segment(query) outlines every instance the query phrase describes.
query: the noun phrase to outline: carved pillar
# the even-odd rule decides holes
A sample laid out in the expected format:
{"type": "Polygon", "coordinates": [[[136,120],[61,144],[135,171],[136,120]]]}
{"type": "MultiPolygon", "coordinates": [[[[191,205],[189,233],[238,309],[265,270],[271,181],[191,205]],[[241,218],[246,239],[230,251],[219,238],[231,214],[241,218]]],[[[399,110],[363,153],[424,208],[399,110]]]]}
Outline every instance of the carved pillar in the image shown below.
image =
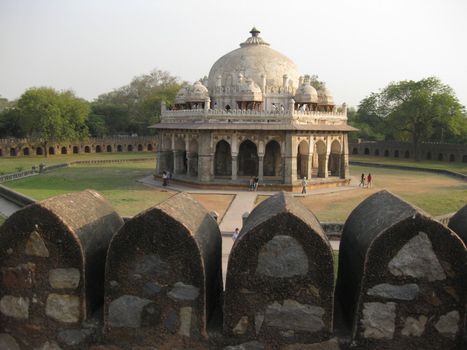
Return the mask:
{"type": "Polygon", "coordinates": [[[296,149],[297,147],[295,139],[290,132],[287,132],[285,136],[285,150],[283,160],[284,158],[284,184],[293,184],[297,179],[297,164],[296,149]]]}
{"type": "Polygon", "coordinates": [[[343,153],[341,156],[341,160],[340,177],[345,179],[346,178],[350,178],[349,158],[348,149],[348,135],[346,132],[343,136],[343,153]]]}
{"type": "Polygon", "coordinates": [[[191,164],[191,156],[189,152],[187,152],[186,155],[186,161],[187,167],[186,174],[187,176],[191,176],[191,170],[190,172],[191,167],[190,162],[191,164]]]}
{"type": "Polygon", "coordinates": [[[328,171],[329,165],[328,167],[329,161],[329,155],[328,152],[325,156],[324,154],[324,160],[323,164],[324,170],[323,168],[324,174],[323,178],[328,178],[328,171]]]}
{"type": "Polygon", "coordinates": [[[213,177],[213,160],[211,142],[211,136],[210,132],[203,131],[200,134],[198,142],[199,142],[198,165],[198,180],[202,182],[210,182],[213,177]]]}
{"type": "Polygon", "coordinates": [[[312,163],[313,155],[311,154],[308,155],[307,164],[307,179],[311,179],[312,177],[312,163]]]}
{"type": "Polygon", "coordinates": [[[238,170],[237,168],[238,164],[238,158],[237,154],[232,154],[232,161],[231,172],[232,170],[231,179],[233,180],[237,180],[237,176],[238,170]]]}
{"type": "Polygon", "coordinates": [[[259,181],[263,182],[263,175],[264,159],[264,155],[259,155],[258,175],[259,181]]]}

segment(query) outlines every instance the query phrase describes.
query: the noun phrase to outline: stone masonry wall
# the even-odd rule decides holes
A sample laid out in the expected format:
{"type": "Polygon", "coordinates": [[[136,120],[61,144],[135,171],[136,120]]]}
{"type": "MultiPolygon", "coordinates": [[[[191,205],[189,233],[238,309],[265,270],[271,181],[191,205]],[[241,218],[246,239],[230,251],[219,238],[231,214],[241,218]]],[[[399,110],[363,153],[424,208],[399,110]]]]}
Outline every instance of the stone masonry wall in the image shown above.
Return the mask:
{"type": "Polygon", "coordinates": [[[464,325],[466,282],[466,249],[464,244],[456,234],[421,211],[388,192],[382,191],[371,196],[361,203],[350,215],[344,226],[340,248],[339,271],[336,294],[341,304],[345,316],[351,325],[352,341],[363,349],[457,349],[461,344],[464,325]]]}
{"type": "MultiPolygon", "coordinates": [[[[55,142],[51,142],[46,146],[48,155],[67,154],[94,153],[134,152],[155,152],[156,148],[156,138],[153,136],[137,137],[126,136],[124,137],[90,138],[82,140],[55,142]]],[[[11,139],[0,139],[0,157],[8,157],[39,156],[45,154],[44,146],[40,139],[25,138],[23,139],[9,138],[11,139]]]]}
{"type": "Polygon", "coordinates": [[[425,349],[466,349],[465,333],[467,253],[465,244],[454,231],[463,237],[467,214],[465,207],[452,217],[448,228],[413,206],[385,191],[377,193],[360,204],[350,215],[343,229],[339,258],[339,269],[335,297],[332,252],[319,220],[296,199],[281,193],[261,203],[249,216],[231,252],[227,272],[226,288],[223,294],[221,264],[222,242],[217,224],[200,204],[186,194],[180,194],[124,222],[97,192],[86,191],[56,197],[30,205],[11,216],[0,228],[0,350],[171,350],[192,349],[252,350],[425,349]]]}

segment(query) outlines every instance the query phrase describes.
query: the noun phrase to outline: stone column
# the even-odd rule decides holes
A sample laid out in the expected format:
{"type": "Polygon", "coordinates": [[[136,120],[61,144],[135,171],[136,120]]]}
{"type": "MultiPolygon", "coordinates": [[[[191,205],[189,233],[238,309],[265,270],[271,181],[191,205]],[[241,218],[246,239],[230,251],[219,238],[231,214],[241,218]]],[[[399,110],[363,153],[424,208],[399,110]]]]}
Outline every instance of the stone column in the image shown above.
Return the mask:
{"type": "Polygon", "coordinates": [[[348,135],[346,132],[343,136],[343,153],[341,156],[341,162],[340,177],[344,179],[346,178],[350,178],[349,158],[348,147],[348,135]]]}
{"type": "Polygon", "coordinates": [[[199,137],[198,168],[198,180],[202,182],[210,182],[213,177],[213,159],[211,143],[211,135],[209,131],[201,131],[199,137]]]}
{"type": "Polygon", "coordinates": [[[237,168],[238,164],[238,158],[237,154],[232,154],[232,161],[231,172],[232,170],[231,179],[233,180],[237,180],[237,176],[238,170],[237,168]]]}
{"type": "Polygon", "coordinates": [[[324,173],[323,175],[324,178],[328,178],[328,171],[329,165],[328,167],[329,161],[329,154],[327,154],[323,157],[325,157],[324,161],[323,165],[324,163],[324,170],[323,168],[324,173]]]}
{"type": "Polygon", "coordinates": [[[286,141],[285,144],[285,153],[283,158],[284,160],[284,184],[293,184],[297,179],[297,159],[295,150],[297,145],[295,140],[290,132],[287,132],[285,136],[286,141]]]}
{"type": "Polygon", "coordinates": [[[187,164],[187,168],[186,175],[189,176],[191,175],[190,170],[191,156],[189,152],[187,152],[186,155],[187,164]]]}
{"type": "Polygon", "coordinates": [[[308,157],[307,164],[307,179],[311,179],[312,178],[313,160],[313,155],[314,147],[313,140],[310,136],[309,143],[308,157]]]}
{"type": "Polygon", "coordinates": [[[259,181],[263,181],[263,175],[264,159],[264,155],[259,155],[258,175],[259,181]]]}
{"type": "Polygon", "coordinates": [[[179,161],[179,151],[175,150],[173,150],[173,172],[174,174],[178,174],[180,172],[179,161]]]}

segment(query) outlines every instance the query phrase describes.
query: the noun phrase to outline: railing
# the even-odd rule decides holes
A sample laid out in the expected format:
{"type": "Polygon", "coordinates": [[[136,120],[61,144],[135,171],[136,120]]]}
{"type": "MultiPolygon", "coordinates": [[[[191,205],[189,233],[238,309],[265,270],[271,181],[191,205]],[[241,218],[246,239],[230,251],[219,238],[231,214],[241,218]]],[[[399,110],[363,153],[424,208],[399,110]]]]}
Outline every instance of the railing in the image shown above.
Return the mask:
{"type": "Polygon", "coordinates": [[[268,112],[264,111],[246,110],[232,109],[228,111],[223,109],[193,109],[191,110],[167,110],[162,112],[161,121],[164,123],[253,123],[274,123],[289,124],[293,123],[306,124],[343,124],[347,119],[347,112],[300,111],[268,112]]]}
{"type": "MultiPolygon", "coordinates": [[[[76,140],[66,141],[60,141],[62,142],[52,140],[47,143],[51,145],[57,144],[61,144],[68,143],[74,144],[81,143],[86,144],[97,143],[101,142],[108,143],[112,141],[123,140],[128,140],[133,141],[137,140],[142,141],[153,141],[155,136],[142,136],[120,135],[111,136],[99,138],[89,138],[76,140]]],[[[0,144],[18,144],[25,143],[32,144],[39,143],[44,140],[40,138],[32,138],[4,138],[0,139],[0,144]]]]}

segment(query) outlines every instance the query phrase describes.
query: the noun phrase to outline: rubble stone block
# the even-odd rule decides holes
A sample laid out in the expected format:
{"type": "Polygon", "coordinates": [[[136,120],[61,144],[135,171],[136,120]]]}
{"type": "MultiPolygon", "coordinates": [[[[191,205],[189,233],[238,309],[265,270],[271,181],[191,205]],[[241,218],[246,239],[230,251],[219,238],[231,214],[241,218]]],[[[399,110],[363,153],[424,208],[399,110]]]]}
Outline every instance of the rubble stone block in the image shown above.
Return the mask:
{"type": "Polygon", "coordinates": [[[340,243],[339,268],[336,291],[345,318],[352,327],[352,342],[361,349],[458,349],[461,345],[465,319],[466,286],[467,280],[465,267],[467,263],[467,255],[465,245],[455,233],[419,209],[414,207],[396,196],[386,191],[381,191],[369,197],[354,209],[345,223],[340,243]]]}
{"type": "Polygon", "coordinates": [[[46,315],[60,322],[67,323],[77,323],[80,319],[80,299],[78,296],[70,295],[65,295],[50,293],[47,299],[45,311],[46,315]]]}
{"type": "Polygon", "coordinates": [[[20,350],[20,348],[16,340],[10,335],[6,333],[2,333],[1,335],[0,333],[0,349],[5,350],[20,350]]]}
{"type": "Polygon", "coordinates": [[[208,212],[188,194],[180,193],[162,203],[143,212],[129,220],[115,236],[110,245],[106,271],[106,290],[104,314],[105,339],[117,344],[130,344],[134,346],[162,346],[170,343],[173,349],[177,348],[205,346],[207,337],[206,325],[215,307],[219,307],[222,289],[221,250],[222,241],[218,225],[208,212]]]}
{"type": "Polygon", "coordinates": [[[246,221],[238,238],[235,242],[229,257],[224,304],[224,334],[243,342],[257,340],[265,344],[266,348],[278,348],[287,344],[319,342],[328,339],[332,331],[333,303],[334,286],[332,249],[318,220],[300,201],[285,193],[280,193],[264,201],[253,210],[246,221]]]}
{"type": "Polygon", "coordinates": [[[103,197],[94,191],[86,191],[62,195],[31,204],[10,216],[0,228],[0,267],[2,274],[0,289],[0,333],[8,333],[17,341],[21,349],[54,349],[68,344],[57,343],[57,334],[70,329],[74,329],[103,305],[105,261],[108,247],[114,234],[123,224],[123,220],[103,197]]]}
{"type": "Polygon", "coordinates": [[[57,289],[75,289],[78,287],[80,280],[80,271],[75,268],[60,268],[58,269],[54,269],[49,271],[49,282],[52,288],[57,289]]]}

